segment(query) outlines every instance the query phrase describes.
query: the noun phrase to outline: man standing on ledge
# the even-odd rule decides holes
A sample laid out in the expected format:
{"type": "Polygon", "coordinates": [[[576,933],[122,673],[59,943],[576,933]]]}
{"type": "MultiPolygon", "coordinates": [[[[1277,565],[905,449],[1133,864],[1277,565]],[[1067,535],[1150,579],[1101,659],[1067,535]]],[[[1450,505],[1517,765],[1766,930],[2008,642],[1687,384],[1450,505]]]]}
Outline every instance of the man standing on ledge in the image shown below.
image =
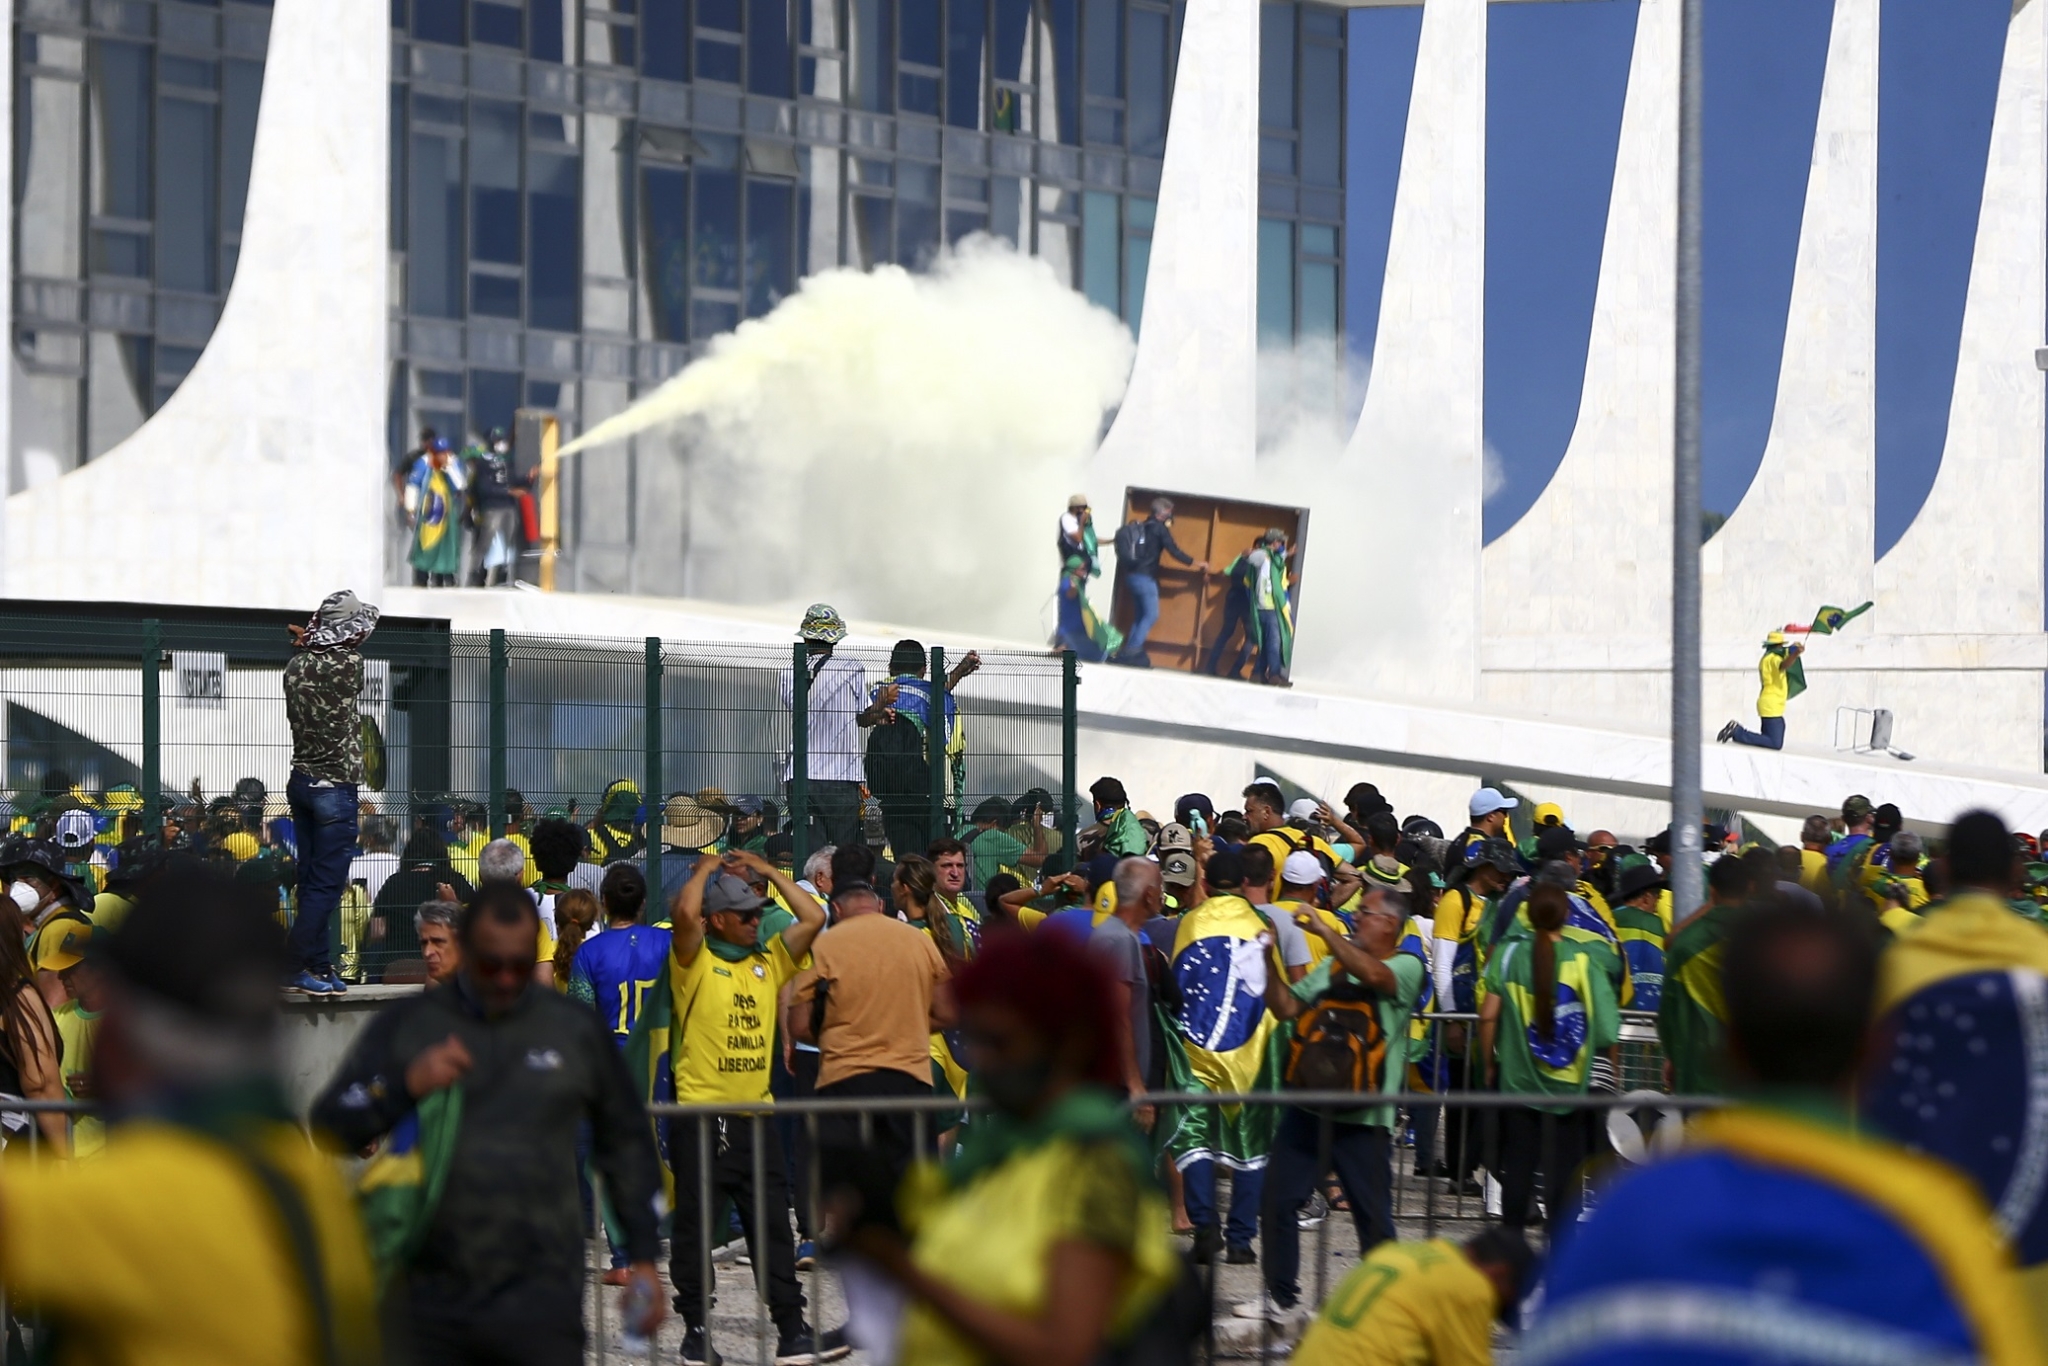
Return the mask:
{"type": "Polygon", "coordinates": [[[1803,675],[1795,666],[1804,649],[1801,644],[1788,644],[1784,631],[1773,631],[1767,636],[1759,665],[1760,689],[1757,706],[1761,732],[1747,730],[1731,719],[1717,735],[1717,740],[1778,750],[1783,748],[1785,734],[1784,714],[1787,702],[1805,687],[1803,675]]]}
{"type": "Polygon", "coordinates": [[[360,602],[352,592],[344,590],[328,595],[306,626],[289,625],[295,653],[282,672],[286,711],[293,740],[292,766],[286,791],[298,839],[298,908],[287,941],[297,969],[286,987],[317,997],[341,996],[346,991],[330,956],[328,925],[341,899],[358,832],[358,787],[365,775],[357,701],[362,690],[364,667],[360,646],[377,624],[379,609],[360,602]]]}
{"type": "Polygon", "coordinates": [[[1163,497],[1153,499],[1146,520],[1125,524],[1116,534],[1116,549],[1124,583],[1129,590],[1136,610],[1133,624],[1116,662],[1150,668],[1149,658],[1144,651],[1146,641],[1159,616],[1159,589],[1157,575],[1163,554],[1206,574],[1209,564],[1197,561],[1179,546],[1170,531],[1174,505],[1170,499],[1163,497]]]}

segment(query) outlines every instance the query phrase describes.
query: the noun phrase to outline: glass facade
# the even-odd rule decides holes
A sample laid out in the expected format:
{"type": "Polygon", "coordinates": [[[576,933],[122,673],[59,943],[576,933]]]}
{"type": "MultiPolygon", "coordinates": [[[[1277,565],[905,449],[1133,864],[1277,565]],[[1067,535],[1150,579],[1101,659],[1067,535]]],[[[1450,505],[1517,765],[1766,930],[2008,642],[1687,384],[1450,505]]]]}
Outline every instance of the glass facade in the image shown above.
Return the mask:
{"type": "MultiPolygon", "coordinates": [[[[834,266],[923,265],[947,242],[989,231],[1042,258],[1093,301],[1140,326],[1182,10],[1181,0],[392,0],[391,229],[394,331],[388,430],[394,459],[429,425],[448,436],[506,424],[520,405],[553,408],[571,433],[622,409],[743,319],[767,313],[807,273],[834,266]]],[[[18,214],[15,486],[93,457],[135,428],[175,385],[206,338],[233,271],[268,11],[229,0],[18,0],[15,198],[18,214]]],[[[1340,331],[1344,11],[1315,4],[1265,4],[1260,128],[1261,337],[1336,337],[1340,331]]],[[[572,463],[565,526],[571,583],[615,590],[678,592],[689,456],[666,440],[572,463]]]]}

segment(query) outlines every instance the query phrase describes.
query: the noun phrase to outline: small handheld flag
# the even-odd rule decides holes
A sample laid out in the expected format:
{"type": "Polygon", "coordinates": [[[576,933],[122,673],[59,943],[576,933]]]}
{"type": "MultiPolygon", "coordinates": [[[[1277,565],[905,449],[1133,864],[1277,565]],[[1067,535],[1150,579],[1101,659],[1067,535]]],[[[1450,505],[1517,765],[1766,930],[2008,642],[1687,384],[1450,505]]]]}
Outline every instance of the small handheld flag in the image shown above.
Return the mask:
{"type": "Polygon", "coordinates": [[[1817,610],[1810,625],[1805,626],[1789,623],[1783,628],[1786,632],[1806,634],[1831,635],[1842,629],[1847,623],[1871,609],[1874,603],[1867,601],[1851,610],[1826,604],[1817,610]]]}

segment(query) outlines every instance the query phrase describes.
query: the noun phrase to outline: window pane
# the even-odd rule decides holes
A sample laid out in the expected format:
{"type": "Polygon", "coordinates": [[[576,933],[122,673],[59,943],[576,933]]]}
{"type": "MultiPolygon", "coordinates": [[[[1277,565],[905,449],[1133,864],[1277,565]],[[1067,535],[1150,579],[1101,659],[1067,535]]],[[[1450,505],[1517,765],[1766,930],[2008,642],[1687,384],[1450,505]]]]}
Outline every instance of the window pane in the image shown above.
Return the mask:
{"type": "Polygon", "coordinates": [[[954,127],[982,129],[986,25],[986,0],[950,0],[947,39],[947,122],[954,127]]]}
{"type": "Polygon", "coordinates": [[[24,75],[18,76],[14,136],[14,171],[16,176],[17,268],[23,275],[73,277],[81,273],[84,199],[80,192],[83,170],[77,161],[85,113],[84,90],[75,82],[24,75]]]}
{"type": "Polygon", "coordinates": [[[748,87],[751,92],[782,98],[789,98],[794,91],[790,57],[791,51],[788,18],[788,0],[751,0],[747,42],[748,87]]]}
{"type": "Polygon", "coordinates": [[[655,335],[660,340],[678,342],[687,341],[688,221],[689,175],[684,170],[650,166],[643,169],[643,197],[646,295],[655,335]]]}
{"type": "Polygon", "coordinates": [[[702,341],[733,330],[739,322],[737,305],[699,299],[692,307],[693,339],[702,341]]]}
{"type": "Polygon", "coordinates": [[[696,45],[697,79],[736,85],[741,83],[742,53],[740,44],[700,36],[696,45]]]}
{"type": "Polygon", "coordinates": [[[580,233],[580,161],[572,156],[541,154],[528,158],[528,222],[532,251],[527,273],[529,326],[571,333],[578,328],[578,301],[581,276],[580,233]]]}
{"type": "Polygon", "coordinates": [[[955,245],[963,238],[975,232],[985,232],[987,228],[987,215],[979,210],[947,210],[945,218],[945,232],[947,245],[955,245]]]}
{"type": "Polygon", "coordinates": [[[414,136],[408,160],[408,311],[426,316],[457,317],[462,316],[461,285],[463,274],[460,150],[458,143],[438,137],[414,136]]]}
{"type": "Polygon", "coordinates": [[[1295,6],[1291,4],[1263,4],[1261,8],[1261,40],[1260,121],[1262,128],[1291,129],[1295,128],[1294,113],[1295,6]]]}
{"type": "Polygon", "coordinates": [[[1121,0],[1085,0],[1086,48],[1084,61],[1087,95],[1105,98],[1121,98],[1123,91],[1123,41],[1121,0]]]}
{"type": "Polygon", "coordinates": [[[940,115],[941,83],[938,77],[905,72],[900,78],[899,112],[936,118],[940,115]]]}
{"type": "Polygon", "coordinates": [[[495,426],[511,430],[521,391],[521,376],[516,372],[473,370],[470,374],[470,402],[469,419],[472,430],[482,435],[495,426]]]}
{"type": "Polygon", "coordinates": [[[518,6],[477,0],[472,12],[473,35],[475,43],[520,49],[524,46],[522,30],[522,13],[518,6]]]}
{"type": "Polygon", "coordinates": [[[890,200],[868,196],[855,196],[852,200],[850,262],[862,268],[870,268],[893,260],[893,204],[890,200]]]}
{"type": "Polygon", "coordinates": [[[464,396],[464,378],[460,372],[446,372],[421,369],[416,371],[420,395],[428,397],[460,399],[464,396]]]}
{"type": "Polygon", "coordinates": [[[458,45],[464,44],[465,38],[463,19],[464,0],[413,0],[413,36],[419,40],[458,45]]]}
{"type": "Polygon", "coordinates": [[[1130,70],[1129,103],[1130,149],[1134,155],[1162,157],[1165,147],[1168,76],[1168,42],[1167,17],[1163,12],[1133,8],[1130,13],[1130,70]]]}
{"type": "Polygon", "coordinates": [[[1342,11],[1326,5],[1306,4],[1302,8],[1302,20],[1305,32],[1311,35],[1340,38],[1344,36],[1344,16],[1342,11]]]}
{"type": "Polygon", "coordinates": [[[218,174],[216,158],[214,105],[167,99],[160,106],[158,165],[162,172],[156,220],[158,282],[163,288],[209,293],[216,289],[218,174]]]}
{"type": "Polygon", "coordinates": [[[1123,111],[1114,107],[1091,105],[1085,109],[1085,131],[1086,141],[1094,145],[1121,146],[1123,139],[1123,111]]]}
{"type": "Polygon", "coordinates": [[[1257,276],[1257,320],[1260,345],[1290,345],[1294,334],[1294,279],[1293,226],[1291,222],[1261,218],[1258,225],[1257,276]]]}
{"type": "Polygon", "coordinates": [[[995,0],[995,34],[994,39],[995,79],[1029,85],[1034,79],[1034,74],[1028,68],[1027,59],[1033,19],[1031,0],[995,0]]]}
{"type": "Polygon", "coordinates": [[[224,226],[228,231],[239,232],[244,214],[256,120],[260,101],[263,67],[259,62],[230,61],[225,64],[222,106],[223,214],[224,226]]]}
{"type": "Polygon", "coordinates": [[[148,49],[131,44],[95,40],[92,80],[98,177],[104,193],[98,212],[113,217],[144,219],[151,217],[150,170],[151,117],[150,110],[152,83],[148,49]]]}
{"type": "Polygon", "coordinates": [[[478,274],[472,276],[470,307],[473,315],[503,318],[517,320],[520,316],[520,281],[515,277],[478,274]]]}
{"type": "Polygon", "coordinates": [[[641,20],[643,73],[650,77],[681,82],[687,79],[688,28],[685,8],[688,0],[644,0],[641,20]]]}
{"type": "Polygon", "coordinates": [[[1265,174],[1290,177],[1295,176],[1295,143],[1291,138],[1276,136],[1262,136],[1259,141],[1259,170],[1265,174]]]}
{"type": "Polygon", "coordinates": [[[886,112],[893,107],[893,81],[891,77],[893,34],[891,0],[851,0],[851,99],[855,107],[866,110],[886,112]]]}
{"type": "Polygon", "coordinates": [[[1300,330],[1304,339],[1334,340],[1337,331],[1337,267],[1332,263],[1306,262],[1301,265],[1301,311],[1300,330]]]}
{"type": "Polygon", "coordinates": [[[896,164],[896,180],[899,200],[909,200],[926,204],[936,204],[939,199],[939,167],[927,163],[902,161],[896,164]]]}
{"type": "Polygon", "coordinates": [[[1134,334],[1140,332],[1151,241],[1150,236],[1130,236],[1125,243],[1124,318],[1134,334]]]}
{"type": "Polygon", "coordinates": [[[903,61],[937,68],[942,63],[940,0],[900,0],[901,8],[900,56],[903,61]]]}
{"type": "Polygon", "coordinates": [[[741,0],[697,0],[697,21],[699,27],[737,35],[742,31],[741,0]]]}
{"type": "Polygon", "coordinates": [[[1049,79],[1056,99],[1056,107],[1053,111],[1056,140],[1071,144],[1079,143],[1079,93],[1077,82],[1078,17],[1076,11],[1077,0],[1047,0],[1047,8],[1052,26],[1049,79]]]}
{"type": "Polygon", "coordinates": [[[747,187],[746,315],[760,316],[768,312],[794,289],[792,218],[794,185],[769,182],[751,182],[747,187]]]}
{"type": "Polygon", "coordinates": [[[738,289],[740,284],[739,256],[740,182],[736,170],[707,170],[700,165],[695,174],[693,283],[720,289],[738,289]]]}
{"type": "Polygon", "coordinates": [[[993,232],[1009,241],[1011,245],[1022,248],[1029,245],[1028,209],[1024,193],[1024,181],[1013,177],[997,177],[992,181],[990,211],[993,232]]]}
{"type": "Polygon", "coordinates": [[[927,268],[936,254],[940,241],[940,212],[937,203],[899,199],[897,203],[897,259],[899,263],[914,269],[927,268]]]}
{"type": "Polygon", "coordinates": [[[92,269],[94,273],[130,278],[147,279],[150,273],[149,260],[149,239],[147,235],[112,231],[98,231],[93,234],[92,269]]]}
{"type": "Polygon", "coordinates": [[[162,85],[209,91],[216,89],[218,84],[218,71],[215,63],[192,58],[172,56],[167,54],[159,57],[159,77],[162,85]]]}
{"type": "Polygon", "coordinates": [[[531,17],[530,56],[537,60],[558,63],[564,60],[564,0],[527,0],[529,13],[531,17]]]}
{"type": "Polygon", "coordinates": [[[471,249],[474,260],[516,265],[522,261],[519,195],[520,109],[515,105],[476,101],[471,110],[469,146],[471,197],[471,249]]]}
{"type": "Polygon", "coordinates": [[[1342,120],[1341,48],[1310,44],[1302,53],[1303,94],[1301,140],[1301,175],[1310,184],[1334,187],[1342,184],[1341,124],[1342,120]]]}
{"type": "Polygon", "coordinates": [[[1329,225],[1304,223],[1300,226],[1302,251],[1305,255],[1328,256],[1337,256],[1336,228],[1329,225]]]}
{"type": "Polygon", "coordinates": [[[1082,251],[1081,290],[1091,302],[1113,313],[1120,313],[1120,233],[1118,196],[1109,192],[1089,191],[1082,195],[1082,251]]]}

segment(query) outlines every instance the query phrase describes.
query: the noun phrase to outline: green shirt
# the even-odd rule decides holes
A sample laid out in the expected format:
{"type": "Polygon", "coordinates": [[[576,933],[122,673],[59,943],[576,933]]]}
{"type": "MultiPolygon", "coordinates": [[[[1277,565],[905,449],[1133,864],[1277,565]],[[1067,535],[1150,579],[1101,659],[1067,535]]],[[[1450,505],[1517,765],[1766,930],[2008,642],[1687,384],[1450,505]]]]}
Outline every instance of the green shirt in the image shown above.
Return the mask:
{"type": "Polygon", "coordinates": [[[1534,1028],[1534,939],[1515,937],[1502,942],[1487,965],[1485,980],[1488,995],[1503,998],[1494,1044],[1501,1092],[1576,1096],[1587,1092],[1593,1054],[1618,1042],[1619,1001],[1605,961],[1584,943],[1562,936],[1555,944],[1553,1033],[1546,1039],[1534,1028]]]}
{"type": "MultiPolygon", "coordinates": [[[[1382,996],[1378,1006],[1381,1026],[1388,1042],[1381,1093],[1392,1097],[1403,1091],[1408,1066],[1417,1044],[1409,1038],[1408,1024],[1421,990],[1425,969],[1420,959],[1409,953],[1399,953],[1384,961],[1395,976],[1396,989],[1393,997],[1382,996]]],[[[1305,1004],[1312,1004],[1331,987],[1334,973],[1342,971],[1333,955],[1312,968],[1300,981],[1290,985],[1291,992],[1305,1004]]],[[[1395,1124],[1395,1106],[1388,1104],[1335,1112],[1330,1116],[1335,1122],[1390,1128],[1395,1124]]],[[[1290,1024],[1287,1039],[1292,1037],[1290,1024]]]]}
{"type": "Polygon", "coordinates": [[[1000,828],[989,828],[976,835],[969,848],[975,886],[985,888],[993,877],[1005,867],[1018,867],[1018,861],[1028,848],[1000,828]]]}

